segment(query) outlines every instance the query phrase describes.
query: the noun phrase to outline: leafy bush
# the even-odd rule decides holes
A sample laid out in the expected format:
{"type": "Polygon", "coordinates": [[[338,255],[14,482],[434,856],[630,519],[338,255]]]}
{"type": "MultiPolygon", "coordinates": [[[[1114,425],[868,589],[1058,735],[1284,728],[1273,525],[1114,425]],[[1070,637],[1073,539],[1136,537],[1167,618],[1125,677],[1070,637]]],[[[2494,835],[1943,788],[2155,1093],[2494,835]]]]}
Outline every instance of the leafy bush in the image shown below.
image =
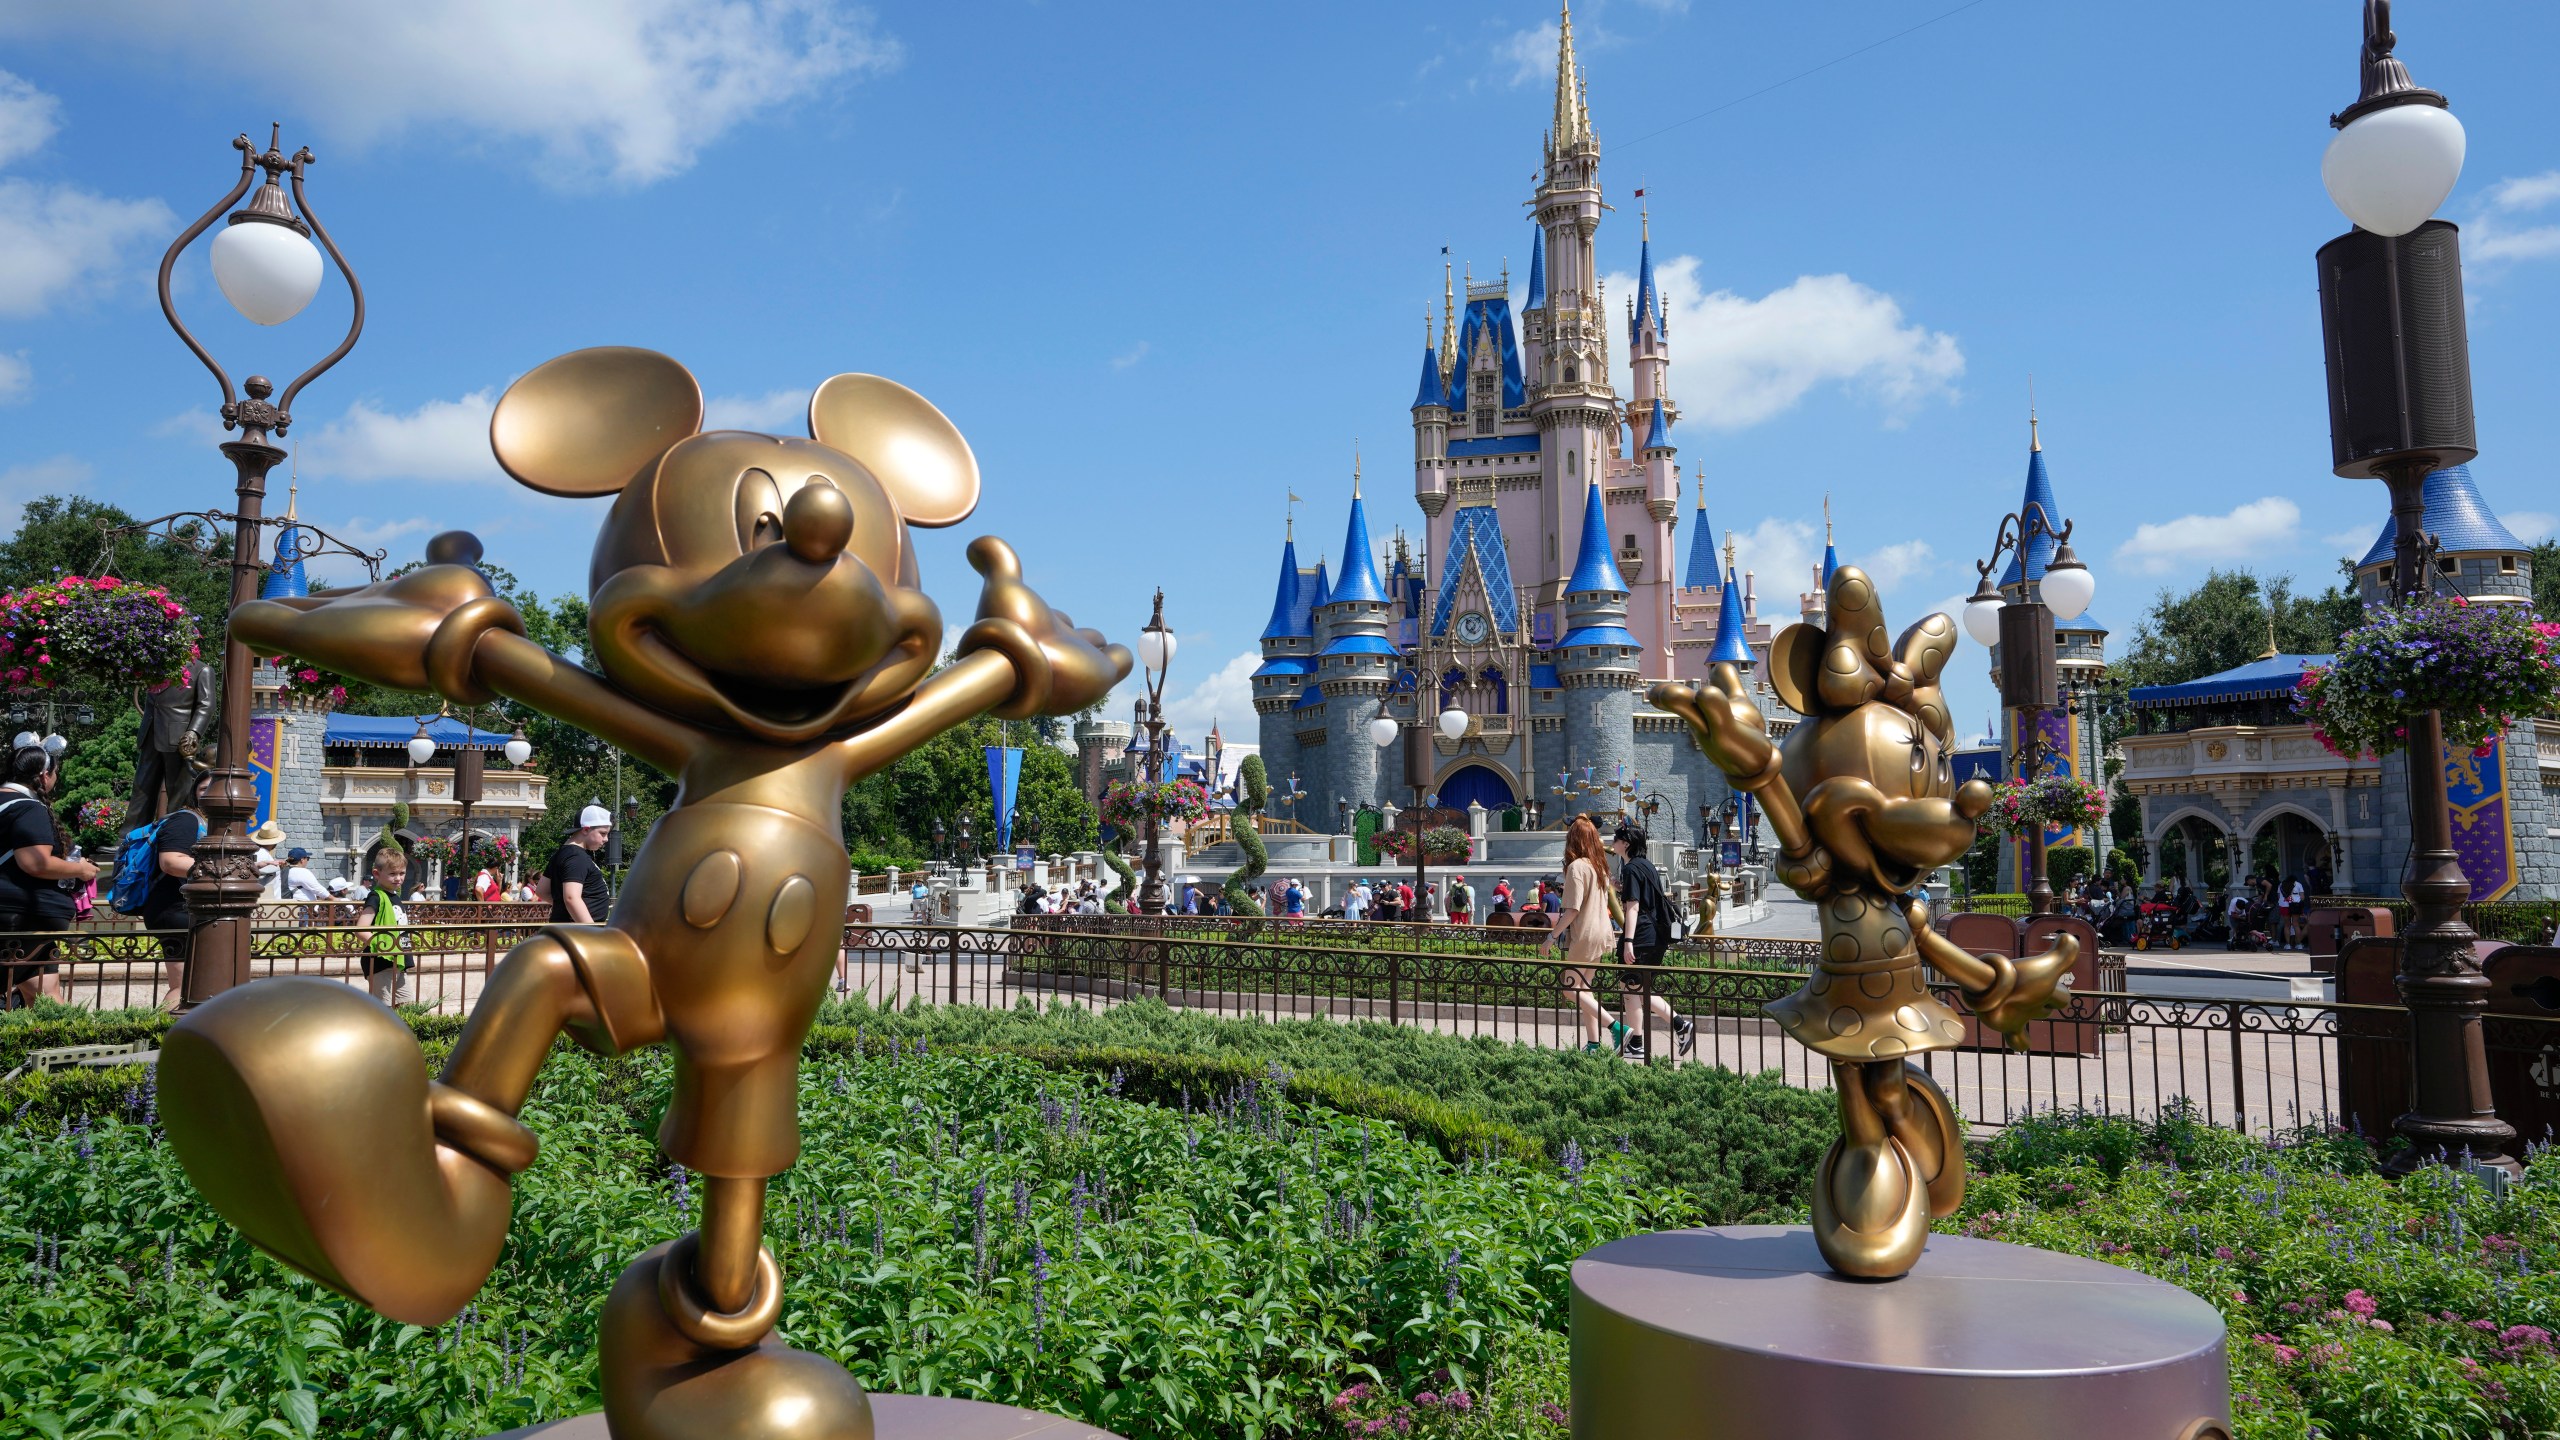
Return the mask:
{"type": "Polygon", "coordinates": [[[2504,1198],[2454,1171],[2431,1166],[2397,1182],[2377,1175],[2365,1141],[2333,1130],[2308,1130],[2268,1144],[2202,1124],[2189,1112],[2173,1111],[2154,1124],[2082,1113],[2018,1121],[1982,1148],[1963,1210],[1940,1228],[2099,1258],[2176,1283],[2217,1305],[2230,1328],[2234,1413],[2240,1440],[2390,1440],[2549,1436],[2560,1419],[2560,1157],[2545,1150],[2504,1198]]]}
{"type": "Polygon", "coordinates": [[[1267,772],[1259,754],[1247,755],[1239,769],[1240,798],[1231,813],[1233,834],[1244,860],[1223,882],[1221,891],[1235,915],[1258,915],[1263,912],[1252,883],[1267,872],[1268,852],[1259,834],[1257,818],[1269,801],[1267,772]]]}
{"type": "Polygon", "coordinates": [[[828,1006],[821,1022],[949,1044],[1015,1047],[1101,1047],[1279,1063],[1302,1085],[1325,1074],[1425,1096],[1532,1136],[1550,1157],[1560,1157],[1569,1144],[1591,1153],[1624,1148],[1643,1183],[1681,1189],[1711,1224],[1802,1219],[1809,1179],[1835,1132],[1829,1095],[1705,1066],[1632,1066],[1612,1056],[1586,1056],[1378,1022],[1276,1021],[1211,1017],[1137,999],[1100,1012],[1062,1004],[997,1011],[968,1007],[925,1007],[885,1013],[857,999],[828,1006]]]}
{"type": "MultiPolygon", "coordinates": [[[[1308,1434],[1340,1423],[1332,1401],[1362,1384],[1434,1415],[1537,1414],[1551,1432],[1570,1260],[1598,1242],[1694,1218],[1676,1196],[1640,1189],[1612,1159],[1532,1166],[1494,1157],[1455,1163],[1372,1122],[1296,1102],[1271,1080],[1189,1097],[1188,1111],[1128,1099],[1126,1076],[1061,1076],[1014,1057],[941,1053],[919,1042],[804,1067],[802,1161],[776,1183],[766,1236],[791,1284],[782,1331],[883,1391],[957,1394],[1074,1415],[1140,1440],[1308,1434]]],[[[610,1063],[563,1051],[523,1112],[543,1150],[516,1185],[515,1220],[498,1271],[462,1319],[431,1331],[386,1321],[280,1268],[202,1207],[161,1138],[141,1072],[78,1076],[48,1088],[107,1102],[103,1113],[25,1118],[0,1130],[0,1432],[50,1435],[475,1435],[596,1408],[593,1346],[598,1302],[629,1256],[693,1221],[695,1182],[657,1159],[649,1120],[664,1102],[670,1064],[661,1052],[610,1063]]],[[[1422,1434],[1537,1433],[1441,1427],[1422,1434]]]]}

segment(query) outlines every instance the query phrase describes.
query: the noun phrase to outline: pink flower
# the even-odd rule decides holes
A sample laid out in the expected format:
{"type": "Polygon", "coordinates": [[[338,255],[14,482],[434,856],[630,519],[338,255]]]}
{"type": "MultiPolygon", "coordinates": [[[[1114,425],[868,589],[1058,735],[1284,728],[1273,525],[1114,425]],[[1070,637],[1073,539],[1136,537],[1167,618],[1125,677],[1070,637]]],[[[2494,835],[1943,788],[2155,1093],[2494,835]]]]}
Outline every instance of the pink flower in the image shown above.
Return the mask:
{"type": "Polygon", "coordinates": [[[2378,1303],[2360,1289],[2351,1289],[2343,1299],[2344,1307],[2361,1318],[2370,1319],[2378,1313],[2378,1303]]]}

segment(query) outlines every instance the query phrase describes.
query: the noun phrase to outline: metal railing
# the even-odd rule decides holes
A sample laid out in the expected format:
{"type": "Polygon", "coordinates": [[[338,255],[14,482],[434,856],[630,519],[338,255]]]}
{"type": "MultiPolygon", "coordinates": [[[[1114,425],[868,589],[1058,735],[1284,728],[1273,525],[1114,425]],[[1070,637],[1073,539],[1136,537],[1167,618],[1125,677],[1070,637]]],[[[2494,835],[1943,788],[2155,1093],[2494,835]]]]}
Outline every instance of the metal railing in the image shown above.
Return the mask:
{"type": "MultiPolygon", "coordinates": [[[[1542,926],[1456,925],[1442,922],[1354,921],[1313,917],[1164,915],[1017,915],[1010,920],[1014,928],[1072,934],[1263,942],[1291,946],[1433,953],[1533,956],[1549,931],[1542,926]]],[[[1670,963],[1706,968],[1805,970],[1819,962],[1821,946],[1816,940],[1733,936],[1702,936],[1673,945],[1665,958],[1670,963]]]]}
{"type": "MultiPolygon", "coordinates": [[[[1161,929],[1099,932],[1052,917],[1014,929],[859,923],[845,926],[833,989],[883,1005],[922,1003],[997,1007],[1057,1001],[1098,1009],[1146,996],[1191,1011],[1237,1017],[1380,1022],[1569,1051],[1587,1043],[1574,992],[1587,986],[1607,1020],[1618,1018],[1623,972],[1609,966],[1585,976],[1558,957],[1432,949],[1288,943],[1302,935],[1229,940],[1182,931],[1190,917],[1147,918],[1161,929]]],[[[1985,1046],[1929,1052],[1918,1059],[1974,1124],[1994,1126],[2037,1111],[2083,1108],[2148,1118],[2182,1101],[2209,1123],[2260,1133],[2351,1115],[2368,1130],[2380,1130],[2405,1101],[2409,1015],[2400,1007],[2167,998],[2093,990],[2034,1031],[2033,1054],[1985,1046]]],[[[1697,1029],[1694,1053],[1675,1057],[1670,1035],[1648,1021],[1654,1063],[1695,1063],[1775,1075],[1806,1089],[1830,1086],[1830,1066],[1784,1035],[1761,1008],[1802,984],[1804,971],[1677,963],[1645,968],[1647,978],[1697,1029]]],[[[0,936],[0,954],[49,944],[70,1002],[97,1008],[155,1005],[162,982],[162,934],[144,930],[0,936]]],[[[415,926],[397,934],[411,1002],[445,1013],[466,1013],[497,959],[538,924],[415,926]]],[[[255,931],[251,975],[322,975],[359,985],[379,932],[353,926],[255,931]]],[[[2499,1017],[2489,1036],[2493,1062],[2520,1077],[2507,1090],[2560,1089],[2560,1018],[2499,1017]]],[[[2538,1111],[2511,1113],[2505,1092],[2499,1106],[2529,1139],[2551,1130],[2538,1111]]],[[[1377,926],[1399,938],[1460,927],[1377,926]]],[[[2560,1120],[2560,1099],[2541,1099],[2560,1120]]]]}

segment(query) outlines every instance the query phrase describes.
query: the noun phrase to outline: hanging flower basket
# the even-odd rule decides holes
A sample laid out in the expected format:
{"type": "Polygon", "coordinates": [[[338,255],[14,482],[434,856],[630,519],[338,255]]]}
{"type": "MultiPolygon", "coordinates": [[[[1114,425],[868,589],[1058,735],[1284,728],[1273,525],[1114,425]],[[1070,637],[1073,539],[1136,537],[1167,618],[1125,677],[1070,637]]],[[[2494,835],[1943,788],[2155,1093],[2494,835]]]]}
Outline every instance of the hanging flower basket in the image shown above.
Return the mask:
{"type": "MultiPolygon", "coordinates": [[[[1448,864],[1466,861],[1470,852],[1470,838],[1467,832],[1454,827],[1440,826],[1424,830],[1420,835],[1426,863],[1448,864]]],[[[1379,832],[1374,841],[1378,853],[1402,863],[1410,863],[1413,857],[1415,840],[1414,832],[1407,830],[1379,832]]]]}
{"type": "Polygon", "coordinates": [[[279,677],[278,694],[283,697],[299,700],[325,710],[345,702],[347,694],[347,678],[294,656],[278,656],[273,662],[279,677]]]}
{"type": "Polygon", "coordinates": [[[2366,624],[2341,636],[2334,664],[2306,669],[2297,685],[2293,706],[2325,748],[2342,757],[2390,755],[2407,749],[2413,728],[2430,708],[2439,712],[2447,746],[2483,754],[2518,718],[2555,713],[2560,701],[2560,626],[2542,620],[2523,604],[2475,604],[2453,596],[2376,611],[2366,624]]]}
{"type": "Polygon", "coordinates": [[[1997,789],[1992,805],[1980,823],[2013,838],[2040,829],[2065,829],[2093,824],[2105,818],[2110,804],[2104,787],[2061,772],[2048,772],[2032,780],[2012,779],[1997,789]]]}
{"type": "Polygon", "coordinates": [[[107,854],[122,837],[121,826],[126,808],[112,797],[99,797],[83,803],[76,812],[75,834],[69,838],[93,854],[107,854]]]}
{"type": "Polygon", "coordinates": [[[1101,803],[1102,819],[1130,833],[1141,828],[1150,814],[1161,823],[1196,823],[1208,815],[1208,797],[1204,786],[1193,780],[1179,779],[1167,782],[1116,781],[1107,787],[1101,803]]]}
{"type": "Polygon", "coordinates": [[[0,596],[0,680],[12,687],[123,690],[170,681],[200,655],[197,622],[184,606],[159,587],[131,584],[114,577],[67,576],[0,596]]]}

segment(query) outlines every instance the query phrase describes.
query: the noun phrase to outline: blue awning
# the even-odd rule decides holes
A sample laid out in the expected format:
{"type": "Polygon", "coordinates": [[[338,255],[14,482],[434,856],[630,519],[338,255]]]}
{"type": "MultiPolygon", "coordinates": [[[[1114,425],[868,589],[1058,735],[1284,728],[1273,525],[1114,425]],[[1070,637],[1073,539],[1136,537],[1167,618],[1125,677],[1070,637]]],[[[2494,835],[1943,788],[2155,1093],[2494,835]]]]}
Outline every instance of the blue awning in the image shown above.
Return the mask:
{"type": "Polygon", "coordinates": [[[1535,454],[1540,451],[1540,436],[1533,434],[1458,439],[1447,442],[1447,454],[1454,458],[1535,454]]]}
{"type": "Polygon", "coordinates": [[[1559,649],[1589,646],[1619,646],[1637,649],[1637,643],[1627,630],[1618,626],[1601,625],[1581,627],[1566,634],[1557,644],[1559,649]]]}
{"type": "Polygon", "coordinates": [[[2253,699],[2288,697],[2295,692],[2304,669],[2333,663],[2334,655],[2278,655],[2183,683],[2133,688],[2128,695],[2129,704],[2139,708],[2156,708],[2253,699]]]}
{"type": "MultiPolygon", "coordinates": [[[[370,716],[331,712],[324,724],[324,744],[383,747],[404,747],[419,731],[417,716],[370,716]]],[[[499,750],[507,743],[512,734],[478,730],[448,717],[428,721],[426,732],[440,750],[451,748],[499,750]]]]}
{"type": "Polygon", "coordinates": [[[1304,676],[1314,673],[1315,665],[1305,658],[1290,656],[1277,656],[1265,660],[1255,672],[1253,678],[1272,676],[1304,676]]]}
{"type": "Polygon", "coordinates": [[[1364,655],[1393,656],[1398,653],[1394,645],[1382,637],[1370,635],[1345,635],[1331,641],[1319,652],[1324,655],[1364,655]]]}

